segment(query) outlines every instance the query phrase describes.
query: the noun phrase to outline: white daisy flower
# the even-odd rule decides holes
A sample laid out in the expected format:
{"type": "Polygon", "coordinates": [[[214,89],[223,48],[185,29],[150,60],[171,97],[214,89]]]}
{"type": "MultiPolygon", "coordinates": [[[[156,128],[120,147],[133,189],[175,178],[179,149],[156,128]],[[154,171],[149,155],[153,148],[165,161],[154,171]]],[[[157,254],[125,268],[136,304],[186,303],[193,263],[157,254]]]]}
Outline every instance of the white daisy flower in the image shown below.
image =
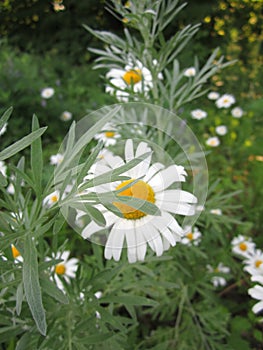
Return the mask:
{"type": "MultiPolygon", "coordinates": [[[[161,163],[155,163],[151,165],[151,154],[146,159],[133,168],[122,174],[131,178],[122,182],[116,182],[95,187],[92,191],[99,193],[115,190],[119,190],[135,180],[140,179],[137,183],[124,190],[117,195],[114,204],[123,215],[123,219],[108,210],[102,205],[96,206],[104,216],[106,221],[106,227],[110,227],[110,232],[106,244],[104,254],[106,259],[112,258],[117,262],[120,258],[124,242],[126,240],[128,251],[128,259],[130,263],[144,260],[148,243],[151,249],[159,256],[171,246],[175,246],[176,242],[180,241],[184,231],[172,214],[187,215],[194,215],[195,211],[196,197],[190,193],[179,189],[168,189],[172,184],[185,181],[186,172],[182,166],[172,165],[167,168],[161,163]],[[118,202],[118,196],[124,196],[142,199],[155,204],[161,213],[160,216],[146,214],[141,211],[123,203],[118,202]]],[[[98,162],[93,170],[95,176],[99,175],[123,165],[127,162],[144,154],[152,151],[150,147],[145,142],[141,142],[134,153],[133,141],[130,139],[126,141],[125,150],[125,162],[121,157],[106,155],[102,164],[98,162]]],[[[90,238],[93,234],[103,228],[92,221],[82,231],[83,238],[90,238]]]]}
{"type": "Polygon", "coordinates": [[[71,120],[73,115],[72,114],[72,113],[68,111],[64,111],[60,116],[60,119],[63,121],[67,121],[71,120]]]}
{"type": "Polygon", "coordinates": [[[109,123],[103,127],[103,131],[95,135],[94,138],[95,139],[99,141],[103,141],[105,147],[116,145],[117,139],[121,137],[119,133],[117,133],[116,128],[112,125],[109,123]]]}
{"type": "Polygon", "coordinates": [[[15,262],[23,262],[23,258],[19,250],[12,244],[11,243],[11,248],[13,257],[15,262]]]}
{"type": "Polygon", "coordinates": [[[233,104],[235,103],[235,97],[233,95],[227,94],[225,94],[220,97],[220,98],[216,100],[216,103],[215,101],[217,107],[220,108],[228,108],[233,104]]]}
{"type": "Polygon", "coordinates": [[[204,111],[200,109],[196,109],[196,110],[191,111],[191,115],[193,119],[199,120],[203,119],[207,117],[207,112],[204,111]]]}
{"type": "Polygon", "coordinates": [[[63,283],[62,283],[60,278],[62,277],[69,285],[70,283],[70,279],[76,277],[76,272],[78,268],[78,264],[79,260],[77,258],[73,258],[69,259],[70,251],[64,251],[63,253],[59,252],[54,256],[53,254],[53,259],[62,259],[63,261],[57,264],[54,268],[54,278],[58,288],[62,290],[64,290],[63,283]]]}
{"type": "Polygon", "coordinates": [[[245,260],[244,261],[245,266],[244,269],[246,271],[253,276],[254,275],[263,275],[263,253],[260,249],[256,249],[252,254],[251,256],[250,256],[245,260]]]}
{"type": "Polygon", "coordinates": [[[248,290],[248,294],[253,298],[257,300],[259,300],[259,302],[255,304],[252,308],[253,313],[257,314],[263,310],[263,276],[259,275],[261,276],[252,276],[251,279],[252,282],[258,282],[262,285],[256,285],[248,290]]]}
{"type": "Polygon", "coordinates": [[[5,123],[2,127],[1,129],[0,127],[0,136],[4,134],[6,132],[8,123],[5,123]]]}
{"type": "Polygon", "coordinates": [[[249,256],[253,255],[255,248],[255,244],[256,243],[252,242],[252,239],[244,236],[242,235],[240,235],[236,237],[231,241],[232,248],[232,252],[240,256],[248,258],[249,256]]]}
{"type": "Polygon", "coordinates": [[[121,102],[127,102],[129,99],[129,92],[123,90],[131,90],[136,93],[144,93],[146,98],[150,89],[151,90],[153,86],[152,79],[152,75],[149,69],[143,66],[141,62],[137,60],[135,64],[130,63],[123,69],[112,68],[106,75],[106,78],[110,80],[110,83],[115,86],[106,86],[106,92],[110,93],[111,95],[115,95],[117,99],[121,102]]]}
{"type": "Polygon", "coordinates": [[[210,213],[214,215],[218,215],[221,216],[222,214],[222,210],[217,208],[218,209],[212,209],[211,208],[210,213]]]}
{"type": "MultiPolygon", "coordinates": [[[[220,262],[216,268],[214,268],[210,265],[207,265],[207,268],[210,273],[222,273],[226,274],[230,273],[230,268],[226,266],[222,265],[224,264],[220,262]]],[[[213,276],[211,279],[212,284],[213,282],[214,287],[225,286],[227,282],[225,278],[221,276],[213,276]]]]}
{"type": "Polygon", "coordinates": [[[211,137],[206,140],[206,145],[210,146],[211,147],[215,147],[219,146],[220,142],[219,138],[216,136],[212,137],[211,137]]]}
{"type": "Polygon", "coordinates": [[[224,125],[219,125],[221,126],[217,126],[215,129],[216,133],[221,136],[223,136],[227,134],[228,130],[226,126],[224,125]]]}
{"type": "Polygon", "coordinates": [[[43,206],[45,206],[49,208],[58,202],[59,198],[59,190],[58,192],[57,190],[53,192],[44,198],[43,202],[43,206]]]}
{"type": "Polygon", "coordinates": [[[52,155],[50,158],[50,164],[53,165],[58,165],[63,161],[64,157],[65,156],[59,153],[55,155],[52,155]]]}
{"type": "Polygon", "coordinates": [[[202,234],[201,233],[197,227],[192,228],[191,226],[186,226],[184,234],[184,236],[181,241],[182,244],[189,245],[193,245],[197,246],[200,243],[202,234]]]}
{"type": "Polygon", "coordinates": [[[192,77],[196,75],[196,71],[195,67],[191,67],[187,68],[184,72],[184,76],[188,77],[192,77]]]}
{"type": "Polygon", "coordinates": [[[209,98],[207,99],[213,100],[217,100],[220,96],[221,95],[217,92],[210,92],[207,97],[209,98]]]}
{"type": "Polygon", "coordinates": [[[41,97],[45,99],[49,99],[50,98],[54,95],[55,91],[53,88],[49,87],[45,88],[41,91],[41,97]]]}
{"type": "Polygon", "coordinates": [[[231,112],[232,116],[235,118],[241,118],[243,116],[244,112],[240,107],[236,107],[232,109],[231,112]]]}
{"type": "Polygon", "coordinates": [[[2,174],[2,175],[6,177],[7,166],[6,166],[4,161],[0,161],[0,171],[2,174]]]}

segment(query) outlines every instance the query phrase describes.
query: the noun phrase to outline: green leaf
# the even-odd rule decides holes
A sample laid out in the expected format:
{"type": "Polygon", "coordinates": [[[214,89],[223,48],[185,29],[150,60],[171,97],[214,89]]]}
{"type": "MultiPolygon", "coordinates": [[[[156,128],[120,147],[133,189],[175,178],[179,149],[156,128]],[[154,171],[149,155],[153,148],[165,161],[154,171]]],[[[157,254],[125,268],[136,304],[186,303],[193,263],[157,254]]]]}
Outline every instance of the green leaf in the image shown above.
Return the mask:
{"type": "Polygon", "coordinates": [[[16,312],[18,316],[20,315],[22,306],[23,298],[23,284],[22,282],[18,285],[16,295],[16,312]]]}
{"type": "Polygon", "coordinates": [[[158,302],[148,298],[139,296],[125,295],[121,296],[120,295],[116,296],[101,297],[103,298],[99,299],[99,303],[112,303],[110,302],[127,305],[148,306],[157,306],[158,304],[158,302]]]}
{"type": "Polygon", "coordinates": [[[40,282],[43,292],[44,292],[55,299],[61,303],[66,304],[70,303],[67,297],[61,290],[57,288],[57,286],[46,277],[45,276],[41,276],[40,282]]]}
{"type": "Polygon", "coordinates": [[[47,128],[48,127],[43,127],[31,133],[20,140],[9,146],[1,152],[0,153],[0,160],[4,160],[9,158],[11,157],[22,150],[27,147],[44,133],[47,128]]]}
{"type": "Polygon", "coordinates": [[[42,297],[39,279],[38,269],[37,252],[31,237],[28,234],[25,239],[24,250],[23,275],[23,280],[25,295],[31,312],[36,324],[39,331],[42,335],[46,335],[46,322],[45,313],[42,302],[42,297]]]}
{"type": "Polygon", "coordinates": [[[6,178],[2,173],[1,171],[0,173],[0,186],[2,187],[6,187],[8,183],[6,178]]]}
{"type": "Polygon", "coordinates": [[[111,333],[102,333],[95,335],[82,337],[78,337],[74,338],[74,343],[85,343],[85,345],[94,344],[103,342],[108,339],[114,336],[114,332],[109,332],[111,333]]]}
{"type": "MultiPolygon", "coordinates": [[[[43,165],[42,150],[42,146],[41,139],[39,136],[31,145],[31,166],[36,192],[37,194],[41,194],[41,187],[42,177],[43,165]]],[[[39,128],[39,123],[37,118],[34,114],[33,116],[32,123],[32,132],[37,131],[39,128]]]]}
{"type": "Polygon", "coordinates": [[[85,203],[81,203],[84,205],[85,205],[85,210],[92,220],[94,220],[97,225],[105,227],[104,226],[106,225],[106,221],[102,213],[96,208],[92,206],[85,203]]]}
{"type": "Polygon", "coordinates": [[[0,119],[0,131],[1,129],[8,120],[9,119],[11,114],[13,110],[13,107],[11,107],[7,110],[6,110],[0,119]]]}

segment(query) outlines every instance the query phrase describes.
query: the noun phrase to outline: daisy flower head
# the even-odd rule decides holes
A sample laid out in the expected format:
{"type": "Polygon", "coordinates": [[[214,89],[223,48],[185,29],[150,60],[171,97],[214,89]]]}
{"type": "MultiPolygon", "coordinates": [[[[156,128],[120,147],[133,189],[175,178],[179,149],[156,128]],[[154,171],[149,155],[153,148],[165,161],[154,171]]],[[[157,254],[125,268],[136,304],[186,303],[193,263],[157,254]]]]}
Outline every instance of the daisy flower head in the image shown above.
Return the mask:
{"type": "Polygon", "coordinates": [[[211,92],[207,95],[208,99],[212,100],[216,100],[219,99],[220,95],[218,92],[212,92],[214,91],[211,92]]]}
{"type": "Polygon", "coordinates": [[[78,267],[79,260],[76,258],[70,258],[69,260],[70,252],[71,251],[64,251],[63,253],[59,252],[55,255],[53,255],[54,260],[55,259],[61,259],[63,260],[56,265],[55,264],[54,271],[54,278],[57,285],[59,289],[64,290],[63,283],[61,282],[61,278],[63,278],[66,282],[66,283],[70,284],[70,279],[75,278],[78,267]]]}
{"type": "Polygon", "coordinates": [[[53,165],[58,165],[63,161],[64,157],[62,154],[58,153],[59,154],[53,155],[50,157],[50,164],[53,165]]]}
{"type": "Polygon", "coordinates": [[[71,120],[73,115],[72,114],[72,113],[68,111],[64,111],[60,116],[60,118],[61,120],[66,122],[67,121],[71,120]]]}
{"type": "Polygon", "coordinates": [[[216,103],[215,101],[217,107],[220,108],[229,108],[230,106],[236,102],[234,96],[229,94],[225,94],[220,97],[220,98],[216,100],[216,103]]]}
{"type": "MultiPolygon", "coordinates": [[[[222,265],[224,264],[220,262],[215,269],[212,266],[208,264],[207,267],[208,272],[215,274],[219,273],[224,274],[229,274],[230,272],[230,268],[226,266],[222,265]]],[[[214,287],[225,286],[227,282],[225,278],[222,276],[213,276],[211,279],[212,284],[213,282],[214,287]]]]}
{"type": "Polygon", "coordinates": [[[143,65],[138,59],[134,64],[131,62],[126,65],[124,69],[113,68],[106,74],[106,78],[109,79],[111,85],[106,86],[106,92],[116,96],[117,100],[121,102],[128,102],[130,94],[129,91],[141,94],[142,92],[146,98],[148,96],[148,92],[152,89],[153,85],[152,80],[152,75],[149,69],[143,66],[143,65]]]}
{"type": "Polygon", "coordinates": [[[226,126],[224,125],[219,125],[221,126],[217,126],[215,129],[216,133],[221,136],[223,136],[227,134],[228,130],[226,126]]]}
{"type": "Polygon", "coordinates": [[[191,226],[186,226],[185,230],[184,235],[181,242],[186,245],[194,245],[196,246],[200,244],[202,234],[201,233],[197,227],[192,228],[191,226]]]}
{"type": "Polygon", "coordinates": [[[211,214],[221,216],[222,214],[222,210],[217,208],[215,209],[211,209],[210,212],[211,214]]]}
{"type": "Polygon", "coordinates": [[[57,190],[53,192],[44,198],[43,202],[43,206],[44,206],[49,208],[56,204],[59,200],[59,191],[57,190]]]}
{"type": "Polygon", "coordinates": [[[200,120],[206,118],[207,116],[207,112],[204,111],[200,109],[198,109],[191,111],[192,120],[193,119],[200,120]]]}
{"type": "Polygon", "coordinates": [[[195,67],[191,67],[187,68],[184,72],[184,76],[189,77],[194,77],[196,75],[196,71],[195,67]]]}
{"type": "Polygon", "coordinates": [[[99,133],[94,136],[94,140],[95,139],[99,141],[103,141],[105,147],[112,146],[116,144],[118,138],[122,137],[121,136],[117,131],[115,126],[114,126],[109,123],[103,127],[103,128],[102,132],[99,133]]]}
{"type": "Polygon", "coordinates": [[[232,248],[232,252],[244,258],[247,258],[253,255],[255,248],[255,244],[256,243],[252,242],[252,239],[244,236],[242,235],[240,235],[236,237],[231,241],[232,248]]]}
{"type": "Polygon", "coordinates": [[[6,132],[8,123],[5,123],[0,129],[0,136],[1,136],[6,132]]]}
{"type": "Polygon", "coordinates": [[[211,147],[216,147],[220,145],[220,141],[218,137],[216,136],[212,137],[211,137],[206,140],[206,145],[210,146],[211,147]]]}
{"type": "Polygon", "coordinates": [[[244,112],[240,107],[236,107],[231,110],[231,115],[235,118],[241,118],[243,116],[244,112]]]}
{"type": "Polygon", "coordinates": [[[55,91],[53,88],[49,87],[45,88],[41,91],[41,97],[44,99],[49,99],[54,95],[55,91]]]}
{"type": "Polygon", "coordinates": [[[248,290],[248,294],[254,299],[259,300],[259,302],[255,304],[252,308],[253,313],[257,314],[262,311],[263,311],[263,276],[252,276],[251,279],[252,282],[259,282],[260,284],[260,285],[258,284],[248,290]]]}
{"type": "Polygon", "coordinates": [[[259,249],[255,249],[253,253],[247,258],[244,261],[245,266],[244,269],[247,272],[251,275],[263,275],[263,252],[259,249]]]}
{"type": "MultiPolygon", "coordinates": [[[[135,150],[132,139],[128,139],[125,144],[125,159],[119,156],[105,155],[103,163],[97,162],[93,170],[93,176],[97,176],[126,164],[131,161],[144,155],[146,158],[134,167],[122,173],[130,179],[121,182],[117,181],[107,184],[99,185],[90,190],[99,193],[114,191],[114,199],[112,203],[118,210],[122,216],[117,215],[100,204],[97,207],[104,216],[109,233],[106,244],[104,254],[106,259],[113,259],[119,262],[124,243],[126,240],[128,260],[131,263],[144,260],[148,244],[158,257],[171,246],[175,246],[178,241],[180,241],[184,231],[177,221],[174,215],[190,216],[195,214],[195,206],[197,199],[192,193],[177,189],[170,189],[171,185],[176,184],[180,184],[185,181],[186,173],[183,167],[175,164],[167,167],[160,163],[152,163],[152,150],[146,142],[140,142],[135,150]],[[141,207],[134,207],[135,204],[131,203],[134,199],[138,199],[152,205],[154,214],[149,214],[141,207]],[[124,203],[120,200],[122,196],[126,197],[124,203]]],[[[90,238],[97,232],[104,229],[93,220],[87,226],[85,226],[81,233],[84,238],[90,238]]]]}
{"type": "Polygon", "coordinates": [[[12,255],[14,259],[15,262],[23,262],[23,258],[19,250],[12,244],[11,245],[12,255]]]}

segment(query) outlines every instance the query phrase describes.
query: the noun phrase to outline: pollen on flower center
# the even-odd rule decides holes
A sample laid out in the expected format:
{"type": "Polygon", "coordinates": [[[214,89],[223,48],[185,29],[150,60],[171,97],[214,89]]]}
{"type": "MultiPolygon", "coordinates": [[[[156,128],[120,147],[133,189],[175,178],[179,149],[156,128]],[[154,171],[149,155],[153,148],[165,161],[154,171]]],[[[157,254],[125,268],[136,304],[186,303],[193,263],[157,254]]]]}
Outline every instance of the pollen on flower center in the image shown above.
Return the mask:
{"type": "Polygon", "coordinates": [[[58,199],[57,195],[53,195],[50,199],[52,203],[54,203],[58,201],[58,199]]]}
{"type": "Polygon", "coordinates": [[[247,245],[243,242],[239,244],[239,246],[240,250],[245,251],[247,250],[247,245]]]}
{"type": "MultiPolygon", "coordinates": [[[[119,193],[118,196],[128,196],[144,200],[153,203],[155,203],[155,195],[153,190],[151,186],[141,180],[138,181],[138,182],[126,189],[119,193]]],[[[141,211],[134,208],[125,204],[117,202],[112,203],[120,210],[126,219],[138,219],[142,217],[148,215],[141,211]]],[[[130,179],[123,182],[116,187],[116,191],[126,186],[130,183],[134,181],[134,179],[130,179]]]]}
{"type": "Polygon", "coordinates": [[[123,80],[129,85],[138,83],[139,82],[142,80],[142,73],[140,69],[133,69],[135,70],[130,70],[126,72],[123,76],[123,80]]]}
{"type": "Polygon", "coordinates": [[[186,234],[186,236],[189,240],[193,240],[193,233],[189,232],[191,233],[186,234]]]}
{"type": "Polygon", "coordinates": [[[262,260],[259,260],[255,261],[255,267],[257,268],[261,267],[260,266],[263,262],[262,260]]]}
{"type": "Polygon", "coordinates": [[[59,275],[64,275],[66,271],[66,268],[64,264],[59,264],[57,265],[56,265],[55,269],[55,273],[59,275]]]}
{"type": "Polygon", "coordinates": [[[115,132],[111,131],[107,131],[106,133],[105,131],[105,137],[110,138],[114,137],[115,136],[115,132]]]}
{"type": "Polygon", "coordinates": [[[21,255],[17,248],[13,245],[12,246],[12,254],[14,259],[20,256],[21,255]]]}

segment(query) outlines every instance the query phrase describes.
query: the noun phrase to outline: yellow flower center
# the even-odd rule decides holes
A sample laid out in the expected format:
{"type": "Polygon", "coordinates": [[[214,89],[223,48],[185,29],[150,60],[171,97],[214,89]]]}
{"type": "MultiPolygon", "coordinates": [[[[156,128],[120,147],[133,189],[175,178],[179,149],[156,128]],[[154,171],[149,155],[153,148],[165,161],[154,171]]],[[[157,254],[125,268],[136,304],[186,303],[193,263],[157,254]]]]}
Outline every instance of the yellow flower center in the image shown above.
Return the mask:
{"type": "Polygon", "coordinates": [[[189,232],[191,233],[186,234],[186,236],[189,240],[193,240],[193,233],[189,232]]]}
{"type": "Polygon", "coordinates": [[[58,200],[58,196],[57,195],[53,195],[50,199],[50,200],[52,203],[56,203],[58,200]]]}
{"type": "Polygon", "coordinates": [[[255,263],[255,267],[257,268],[261,267],[260,266],[263,262],[262,260],[256,260],[255,263]]]}
{"type": "Polygon", "coordinates": [[[130,70],[126,72],[123,76],[123,80],[129,85],[138,83],[139,82],[142,80],[142,73],[140,69],[133,69],[135,70],[130,70]]]}
{"type": "Polygon", "coordinates": [[[66,268],[64,264],[59,264],[57,265],[56,265],[55,269],[55,273],[59,275],[64,275],[66,271],[66,268]]]}
{"type": "MultiPolygon", "coordinates": [[[[126,189],[119,193],[118,196],[127,196],[144,200],[153,203],[155,203],[155,197],[154,192],[151,186],[141,180],[138,181],[138,182],[126,189]]],[[[120,210],[126,219],[138,219],[142,217],[148,215],[141,211],[134,208],[123,203],[116,202],[112,203],[120,210]]],[[[130,179],[123,182],[116,187],[116,191],[126,186],[130,183],[134,181],[134,179],[130,179]]]]}
{"type": "Polygon", "coordinates": [[[240,250],[245,251],[247,250],[247,245],[243,242],[239,244],[239,246],[240,250]]]}
{"type": "Polygon", "coordinates": [[[113,138],[115,136],[115,132],[113,131],[109,131],[105,132],[105,137],[109,138],[113,138]]]}
{"type": "Polygon", "coordinates": [[[14,259],[20,256],[21,255],[17,248],[13,245],[12,246],[12,254],[14,259]]]}

